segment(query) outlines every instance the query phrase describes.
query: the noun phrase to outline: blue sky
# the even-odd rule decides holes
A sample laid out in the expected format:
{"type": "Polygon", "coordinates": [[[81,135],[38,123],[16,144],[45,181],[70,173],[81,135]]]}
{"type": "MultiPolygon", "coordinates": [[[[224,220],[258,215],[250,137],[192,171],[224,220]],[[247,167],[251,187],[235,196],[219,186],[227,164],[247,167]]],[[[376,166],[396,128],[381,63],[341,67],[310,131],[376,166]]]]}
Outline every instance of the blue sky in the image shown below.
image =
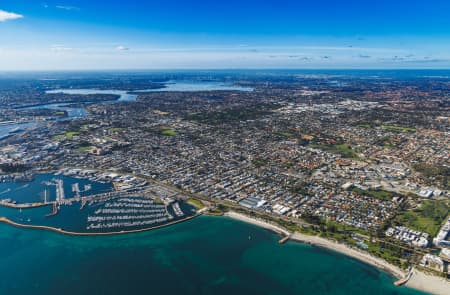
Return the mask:
{"type": "Polygon", "coordinates": [[[450,0],[409,1],[303,0],[292,1],[288,0],[231,0],[225,1],[201,0],[146,0],[107,1],[101,0],[0,0],[0,70],[124,69],[173,69],[258,68],[450,68],[450,0]]]}

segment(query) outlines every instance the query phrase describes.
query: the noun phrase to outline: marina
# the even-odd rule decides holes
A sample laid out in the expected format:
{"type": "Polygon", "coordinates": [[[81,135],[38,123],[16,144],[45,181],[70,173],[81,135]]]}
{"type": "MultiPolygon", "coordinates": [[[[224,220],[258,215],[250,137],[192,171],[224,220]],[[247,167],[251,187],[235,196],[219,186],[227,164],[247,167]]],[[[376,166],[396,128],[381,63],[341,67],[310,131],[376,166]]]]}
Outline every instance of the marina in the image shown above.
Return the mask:
{"type": "Polygon", "coordinates": [[[4,181],[0,185],[4,198],[0,200],[0,216],[4,216],[3,222],[16,226],[57,231],[68,234],[108,234],[132,232],[151,229],[194,217],[196,213],[195,209],[180,199],[177,193],[160,186],[145,186],[146,182],[130,176],[99,172],[94,170],[66,169],[54,173],[40,174],[12,177],[4,177],[4,181]],[[115,190],[113,184],[133,184],[133,187],[125,190],[115,190]],[[23,182],[24,178],[31,181],[23,182]]]}
{"type": "Polygon", "coordinates": [[[94,211],[95,212],[87,217],[88,224],[85,230],[95,230],[133,228],[149,226],[165,223],[174,220],[177,217],[181,217],[185,214],[180,210],[180,214],[175,214],[175,217],[169,211],[169,207],[163,204],[157,204],[152,199],[148,199],[137,197],[130,197],[126,198],[120,198],[104,203],[102,207],[94,211]]]}
{"type": "Polygon", "coordinates": [[[37,174],[32,177],[19,178],[5,177],[5,181],[0,183],[0,203],[11,203],[15,204],[34,203],[47,203],[56,200],[60,202],[67,198],[68,199],[102,193],[113,191],[113,185],[107,181],[94,178],[89,179],[83,178],[79,178],[62,174],[57,175],[52,173],[44,173],[42,174],[37,174]],[[85,189],[79,190],[80,186],[85,189]]]}
{"type": "Polygon", "coordinates": [[[71,200],[67,200],[62,204],[52,201],[51,206],[39,207],[38,210],[29,208],[25,210],[20,210],[0,207],[0,216],[3,216],[2,221],[14,226],[55,231],[65,234],[82,235],[94,235],[117,234],[148,230],[165,226],[195,217],[197,215],[195,209],[189,205],[183,202],[177,202],[178,206],[176,207],[178,211],[174,211],[172,206],[168,205],[155,203],[152,199],[140,196],[133,196],[123,197],[118,194],[114,194],[101,200],[96,200],[96,196],[92,196],[90,201],[87,201],[84,206],[80,202],[71,200]]]}

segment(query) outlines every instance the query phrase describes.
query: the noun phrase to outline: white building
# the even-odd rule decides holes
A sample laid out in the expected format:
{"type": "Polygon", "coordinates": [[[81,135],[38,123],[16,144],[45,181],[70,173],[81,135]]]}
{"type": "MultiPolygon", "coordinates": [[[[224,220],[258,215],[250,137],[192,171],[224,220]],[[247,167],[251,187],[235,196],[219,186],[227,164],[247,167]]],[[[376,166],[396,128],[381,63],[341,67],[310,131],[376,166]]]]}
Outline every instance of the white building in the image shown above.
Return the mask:
{"type": "Polygon", "coordinates": [[[448,246],[450,246],[450,241],[446,240],[449,234],[450,230],[450,216],[449,218],[445,224],[442,227],[437,235],[433,240],[433,244],[439,247],[448,246]]]}

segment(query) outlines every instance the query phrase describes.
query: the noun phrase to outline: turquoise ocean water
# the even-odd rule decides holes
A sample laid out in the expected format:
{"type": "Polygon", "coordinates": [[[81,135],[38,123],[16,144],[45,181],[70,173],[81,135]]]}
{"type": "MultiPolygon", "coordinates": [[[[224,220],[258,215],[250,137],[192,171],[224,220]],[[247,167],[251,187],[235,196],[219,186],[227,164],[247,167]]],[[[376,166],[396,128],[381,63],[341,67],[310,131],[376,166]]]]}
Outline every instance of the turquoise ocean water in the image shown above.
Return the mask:
{"type": "Polygon", "coordinates": [[[161,229],[142,233],[103,237],[81,237],[67,236],[45,231],[20,229],[0,223],[0,275],[0,294],[281,294],[423,294],[405,287],[396,287],[392,285],[394,278],[368,265],[334,252],[309,245],[292,242],[281,245],[277,244],[278,236],[264,229],[228,218],[202,216],[189,221],[161,229]]]}

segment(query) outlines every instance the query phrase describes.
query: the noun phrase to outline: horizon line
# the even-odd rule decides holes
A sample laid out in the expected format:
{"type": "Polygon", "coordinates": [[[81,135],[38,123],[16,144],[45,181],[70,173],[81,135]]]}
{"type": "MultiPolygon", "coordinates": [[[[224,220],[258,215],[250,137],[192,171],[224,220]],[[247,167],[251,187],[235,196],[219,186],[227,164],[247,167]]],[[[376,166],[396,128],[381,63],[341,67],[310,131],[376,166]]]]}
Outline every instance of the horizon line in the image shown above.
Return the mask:
{"type": "Polygon", "coordinates": [[[18,70],[1,70],[0,68],[0,73],[12,73],[35,72],[105,72],[115,71],[124,72],[147,72],[168,71],[172,72],[177,71],[319,71],[374,71],[378,70],[383,71],[422,71],[435,70],[450,71],[450,68],[380,68],[372,68],[367,68],[172,68],[140,69],[135,69],[131,68],[127,69],[113,69],[115,68],[107,69],[34,69],[26,70],[22,69],[18,70]]]}

